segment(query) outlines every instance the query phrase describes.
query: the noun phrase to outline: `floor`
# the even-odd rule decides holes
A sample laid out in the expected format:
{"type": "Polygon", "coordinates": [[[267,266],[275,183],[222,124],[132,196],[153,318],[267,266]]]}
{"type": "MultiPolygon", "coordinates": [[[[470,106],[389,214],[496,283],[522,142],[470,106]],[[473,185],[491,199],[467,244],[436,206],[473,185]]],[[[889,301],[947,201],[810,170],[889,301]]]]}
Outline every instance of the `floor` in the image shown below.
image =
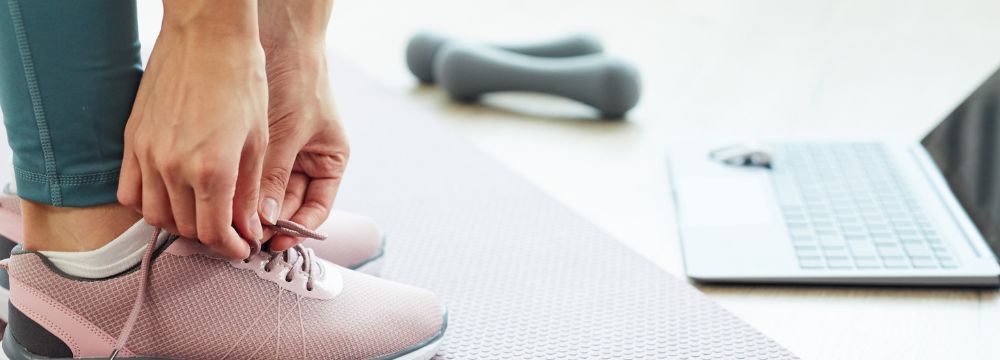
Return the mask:
{"type": "MultiPolygon", "coordinates": [[[[611,3],[595,1],[521,0],[497,2],[438,0],[416,2],[387,0],[378,2],[344,1],[337,3],[329,41],[331,49],[359,63],[393,90],[410,95],[462,134],[552,195],[670,272],[684,275],[664,161],[669,145],[689,137],[867,137],[918,138],[1000,64],[1000,3],[989,1],[753,1],[723,0],[701,1],[625,0],[611,3]],[[403,54],[408,36],[417,29],[433,29],[471,39],[512,42],[543,38],[583,29],[601,36],[609,53],[635,62],[644,77],[643,100],[624,122],[600,122],[590,109],[556,98],[523,94],[489,95],[481,106],[452,103],[440,89],[418,85],[404,67],[403,54]]],[[[1000,297],[996,291],[857,288],[820,288],[700,286],[704,293],[806,359],[961,358],[1000,358],[1000,297]]]]}

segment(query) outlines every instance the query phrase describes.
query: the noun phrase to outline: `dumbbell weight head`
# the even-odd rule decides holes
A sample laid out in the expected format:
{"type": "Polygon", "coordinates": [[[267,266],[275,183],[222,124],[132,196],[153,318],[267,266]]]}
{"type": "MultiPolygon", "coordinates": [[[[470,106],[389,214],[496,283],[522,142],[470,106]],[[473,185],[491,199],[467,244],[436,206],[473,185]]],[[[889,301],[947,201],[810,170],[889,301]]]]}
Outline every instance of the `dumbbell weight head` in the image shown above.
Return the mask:
{"type": "Polygon", "coordinates": [[[538,92],[566,97],[594,107],[606,118],[620,118],[638,103],[640,95],[640,80],[637,70],[630,64],[621,60],[601,55],[590,55],[561,58],[542,58],[524,55],[470,43],[452,42],[442,47],[434,63],[434,73],[439,83],[455,99],[466,101],[474,99],[486,93],[506,91],[519,91],[538,92]]]}
{"type": "MultiPolygon", "coordinates": [[[[516,45],[492,45],[504,50],[527,55],[543,57],[567,57],[601,53],[603,48],[599,40],[592,35],[581,33],[535,43],[516,45]]],[[[406,56],[407,64],[410,70],[422,83],[434,83],[433,65],[435,57],[443,45],[455,40],[441,34],[430,32],[419,32],[412,37],[407,45],[406,56]]]]}

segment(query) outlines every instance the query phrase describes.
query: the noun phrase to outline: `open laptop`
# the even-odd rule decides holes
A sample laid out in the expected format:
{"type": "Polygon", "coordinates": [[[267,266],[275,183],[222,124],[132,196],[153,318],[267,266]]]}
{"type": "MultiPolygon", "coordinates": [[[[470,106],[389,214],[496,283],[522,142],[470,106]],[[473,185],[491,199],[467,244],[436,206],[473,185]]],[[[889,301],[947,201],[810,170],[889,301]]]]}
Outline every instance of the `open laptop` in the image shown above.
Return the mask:
{"type": "Polygon", "coordinates": [[[773,142],[755,146],[720,147],[718,143],[672,149],[670,165],[686,270],[689,277],[707,282],[741,282],[953,286],[1000,286],[1000,176],[1000,71],[996,72],[918,143],[874,142],[773,142]]]}

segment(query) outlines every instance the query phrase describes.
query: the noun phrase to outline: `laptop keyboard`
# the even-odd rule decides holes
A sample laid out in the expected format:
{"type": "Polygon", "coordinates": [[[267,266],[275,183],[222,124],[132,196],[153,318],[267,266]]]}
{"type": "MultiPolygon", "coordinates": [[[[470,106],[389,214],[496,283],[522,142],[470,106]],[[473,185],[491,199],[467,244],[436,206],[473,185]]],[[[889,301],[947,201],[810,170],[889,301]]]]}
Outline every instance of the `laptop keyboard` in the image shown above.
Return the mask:
{"type": "Polygon", "coordinates": [[[804,269],[929,269],[958,267],[958,263],[899,174],[896,165],[885,147],[878,143],[849,143],[815,144],[778,144],[772,169],[775,188],[781,209],[800,267],[804,269]]]}

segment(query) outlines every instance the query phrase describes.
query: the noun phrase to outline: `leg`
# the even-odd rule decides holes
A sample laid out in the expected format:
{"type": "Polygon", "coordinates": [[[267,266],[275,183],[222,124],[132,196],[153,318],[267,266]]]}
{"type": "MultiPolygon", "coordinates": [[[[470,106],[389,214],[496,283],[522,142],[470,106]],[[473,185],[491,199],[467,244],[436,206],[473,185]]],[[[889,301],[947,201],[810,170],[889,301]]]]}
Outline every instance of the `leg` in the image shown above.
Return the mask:
{"type": "Polygon", "coordinates": [[[18,193],[23,199],[26,249],[77,251],[94,249],[111,240],[140,218],[137,213],[117,203],[116,194],[123,142],[123,131],[142,73],[140,60],[134,0],[114,0],[71,2],[52,0],[13,0],[0,3],[0,99],[9,140],[13,153],[18,193]]]}

